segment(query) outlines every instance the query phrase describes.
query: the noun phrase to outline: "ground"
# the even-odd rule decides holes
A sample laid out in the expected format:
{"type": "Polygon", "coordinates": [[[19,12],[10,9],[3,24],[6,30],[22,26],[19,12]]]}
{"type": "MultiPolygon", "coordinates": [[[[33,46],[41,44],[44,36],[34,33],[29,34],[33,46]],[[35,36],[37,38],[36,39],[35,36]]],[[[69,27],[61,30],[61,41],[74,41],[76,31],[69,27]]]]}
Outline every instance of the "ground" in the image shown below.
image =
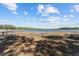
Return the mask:
{"type": "Polygon", "coordinates": [[[78,56],[79,54],[79,33],[64,32],[42,32],[44,33],[40,32],[15,32],[15,34],[13,35],[9,34],[11,35],[7,35],[3,38],[0,38],[0,55],[5,56],[78,56]]]}

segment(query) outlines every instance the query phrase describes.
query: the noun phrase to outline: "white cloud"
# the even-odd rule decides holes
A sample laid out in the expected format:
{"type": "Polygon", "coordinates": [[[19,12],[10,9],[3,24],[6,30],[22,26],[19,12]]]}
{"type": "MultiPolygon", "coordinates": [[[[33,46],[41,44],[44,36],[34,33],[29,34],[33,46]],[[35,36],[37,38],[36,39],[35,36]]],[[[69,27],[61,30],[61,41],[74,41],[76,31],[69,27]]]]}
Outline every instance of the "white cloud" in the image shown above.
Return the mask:
{"type": "Polygon", "coordinates": [[[41,22],[45,22],[46,24],[46,22],[52,24],[59,24],[59,23],[61,19],[60,17],[55,17],[51,16],[49,17],[44,19],[40,19],[41,22]]]}
{"type": "Polygon", "coordinates": [[[67,15],[62,16],[65,18],[69,16],[67,15]]]}
{"type": "Polygon", "coordinates": [[[73,12],[74,11],[79,12],[79,5],[75,5],[73,6],[71,11],[73,12]]]}
{"type": "Polygon", "coordinates": [[[71,20],[68,18],[63,18],[64,22],[65,21],[71,20]]]}
{"type": "Polygon", "coordinates": [[[69,11],[73,13],[75,11],[72,9],[69,11]]]}
{"type": "Polygon", "coordinates": [[[28,12],[25,11],[24,14],[27,15],[28,15],[28,12]]]}
{"type": "Polygon", "coordinates": [[[72,18],[75,16],[71,14],[72,15],[68,15],[72,18]]]}
{"type": "Polygon", "coordinates": [[[10,21],[6,19],[6,20],[4,19],[0,19],[0,24],[8,24],[9,22],[10,21]]]}
{"type": "Polygon", "coordinates": [[[65,15],[61,18],[65,21],[67,21],[74,17],[75,16],[71,14],[69,15],[65,15]]]}
{"type": "Polygon", "coordinates": [[[13,12],[13,14],[17,14],[16,9],[17,11],[18,5],[17,7],[16,3],[3,3],[2,5],[6,6],[7,9],[13,12]]]}
{"type": "Polygon", "coordinates": [[[72,20],[70,19],[74,17],[75,16],[71,14],[69,15],[64,15],[61,19],[65,21],[67,21],[72,20]]]}
{"type": "MultiPolygon", "coordinates": [[[[70,14],[71,15],[64,15],[63,17],[57,16],[49,16],[49,17],[44,19],[40,19],[41,22],[46,23],[52,24],[52,26],[56,26],[60,25],[59,28],[62,24],[63,27],[64,23],[69,22],[69,19],[70,21],[72,17],[73,19],[74,15],[70,14]]],[[[67,24],[66,23],[66,25],[67,25],[67,24]]]]}
{"type": "Polygon", "coordinates": [[[60,25],[60,22],[61,18],[59,17],[49,17],[48,22],[49,20],[49,23],[56,25],[60,25]]]}
{"type": "Polygon", "coordinates": [[[45,27],[50,28],[56,28],[60,27],[61,23],[60,19],[61,20],[62,19],[58,16],[59,17],[55,16],[57,17],[53,16],[49,16],[49,17],[44,19],[40,19],[40,23],[45,27]]]}
{"type": "Polygon", "coordinates": [[[79,5],[74,5],[74,9],[79,12],[79,5]]]}
{"type": "Polygon", "coordinates": [[[49,6],[48,8],[47,6],[46,12],[49,13],[55,13],[59,14],[59,11],[55,8],[51,6],[49,6]]]}
{"type": "Polygon", "coordinates": [[[17,10],[17,6],[16,3],[3,3],[3,5],[7,6],[5,7],[12,11],[16,11],[17,10]]]}
{"type": "Polygon", "coordinates": [[[48,16],[50,13],[54,14],[53,13],[59,14],[60,13],[58,9],[50,5],[38,5],[37,9],[39,14],[40,13],[42,16],[46,16],[47,15],[48,16]],[[47,14],[48,14],[48,15],[47,14]]]}
{"type": "Polygon", "coordinates": [[[44,5],[38,5],[37,9],[39,13],[42,13],[45,8],[44,5]]]}
{"type": "Polygon", "coordinates": [[[48,14],[47,13],[43,13],[40,15],[44,16],[48,16],[48,14]]]}
{"type": "Polygon", "coordinates": [[[14,11],[13,10],[13,14],[18,15],[18,13],[14,11]]]}
{"type": "Polygon", "coordinates": [[[64,15],[63,17],[57,16],[50,16],[47,18],[40,19],[40,23],[45,24],[43,25],[47,24],[45,25],[50,27],[50,25],[52,29],[53,28],[66,27],[70,26],[74,23],[70,22],[72,23],[69,22],[73,19],[71,18],[74,17],[71,13],[70,15],[64,15]]]}

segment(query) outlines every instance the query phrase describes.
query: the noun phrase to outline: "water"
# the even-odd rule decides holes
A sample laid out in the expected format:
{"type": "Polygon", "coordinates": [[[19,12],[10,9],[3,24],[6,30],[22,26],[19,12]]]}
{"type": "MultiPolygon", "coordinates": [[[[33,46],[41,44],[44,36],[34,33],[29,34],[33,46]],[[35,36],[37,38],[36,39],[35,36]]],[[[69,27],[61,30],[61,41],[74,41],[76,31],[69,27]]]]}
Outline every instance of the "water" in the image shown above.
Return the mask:
{"type": "Polygon", "coordinates": [[[59,30],[47,29],[40,29],[42,30],[38,29],[40,30],[36,29],[38,30],[32,29],[34,30],[30,29],[25,29],[27,30],[17,30],[15,31],[22,32],[79,32],[79,30],[59,30]]]}
{"type": "Polygon", "coordinates": [[[60,30],[48,29],[26,29],[22,30],[0,30],[0,32],[5,31],[9,31],[22,32],[79,32],[79,30],[60,30]]]}

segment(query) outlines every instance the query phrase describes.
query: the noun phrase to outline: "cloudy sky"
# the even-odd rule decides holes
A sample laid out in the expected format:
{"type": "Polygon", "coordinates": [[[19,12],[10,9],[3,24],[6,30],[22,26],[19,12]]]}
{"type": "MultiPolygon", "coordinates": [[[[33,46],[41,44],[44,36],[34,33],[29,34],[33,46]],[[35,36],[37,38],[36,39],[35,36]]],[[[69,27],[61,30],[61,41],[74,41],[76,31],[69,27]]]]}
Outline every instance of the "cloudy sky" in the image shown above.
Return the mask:
{"type": "Polygon", "coordinates": [[[78,3],[74,4],[76,3],[16,3],[18,4],[14,3],[10,4],[12,3],[7,4],[9,3],[2,3],[4,4],[0,4],[0,24],[9,24],[17,26],[24,26],[29,27],[44,28],[52,28],[67,27],[79,27],[79,5],[78,3]]]}

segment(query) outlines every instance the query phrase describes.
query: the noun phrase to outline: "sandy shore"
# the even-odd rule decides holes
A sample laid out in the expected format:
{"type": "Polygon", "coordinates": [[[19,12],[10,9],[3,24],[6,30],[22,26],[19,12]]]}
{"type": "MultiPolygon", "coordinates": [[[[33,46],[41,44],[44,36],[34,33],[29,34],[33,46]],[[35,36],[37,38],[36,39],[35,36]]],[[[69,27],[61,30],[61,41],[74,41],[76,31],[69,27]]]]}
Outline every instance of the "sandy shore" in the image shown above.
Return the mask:
{"type": "Polygon", "coordinates": [[[67,34],[79,34],[79,33],[69,32],[15,32],[16,35],[22,36],[33,37],[36,41],[45,39],[40,36],[42,36],[55,35],[63,36],[67,34]]]}
{"type": "Polygon", "coordinates": [[[42,32],[44,33],[38,32],[15,32],[15,34],[13,35],[8,35],[3,38],[0,38],[0,55],[5,56],[79,56],[79,33],[65,32],[42,32]]]}
{"type": "Polygon", "coordinates": [[[79,33],[69,32],[15,32],[15,34],[20,35],[51,35],[51,34],[55,35],[59,35],[72,34],[79,34],[79,33]]]}

